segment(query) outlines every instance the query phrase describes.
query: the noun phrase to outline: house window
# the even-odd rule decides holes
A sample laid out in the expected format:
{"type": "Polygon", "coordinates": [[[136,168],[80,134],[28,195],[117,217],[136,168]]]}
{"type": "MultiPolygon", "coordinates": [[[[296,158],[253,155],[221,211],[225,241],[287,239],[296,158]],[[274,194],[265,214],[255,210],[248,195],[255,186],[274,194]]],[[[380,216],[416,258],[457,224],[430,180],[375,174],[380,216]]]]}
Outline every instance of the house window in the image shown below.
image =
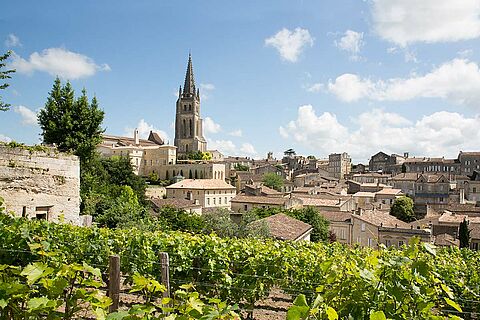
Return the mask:
{"type": "Polygon", "coordinates": [[[210,205],[210,198],[207,198],[207,205],[210,205]]]}
{"type": "Polygon", "coordinates": [[[225,197],[225,204],[229,203],[228,202],[227,197],[225,197]]]}
{"type": "Polygon", "coordinates": [[[219,205],[221,205],[221,197],[219,197],[219,205]]]}
{"type": "Polygon", "coordinates": [[[368,238],[368,246],[371,247],[373,246],[373,242],[371,238],[368,238]]]}
{"type": "Polygon", "coordinates": [[[247,211],[248,210],[248,206],[246,205],[244,205],[244,211],[247,211]]]}
{"type": "Polygon", "coordinates": [[[362,223],[361,226],[361,231],[365,231],[365,223],[362,223]]]}
{"type": "Polygon", "coordinates": [[[473,187],[472,190],[473,193],[476,193],[477,192],[476,187],[473,187]]]}
{"type": "Polygon", "coordinates": [[[391,240],[387,239],[386,241],[385,239],[385,244],[387,247],[391,246],[391,240]]]}
{"type": "Polygon", "coordinates": [[[398,242],[398,247],[400,247],[404,245],[404,241],[400,240],[398,242]]]}
{"type": "Polygon", "coordinates": [[[24,219],[27,215],[27,207],[25,206],[23,206],[22,211],[22,216],[24,219]]]}
{"type": "Polygon", "coordinates": [[[216,198],[213,198],[213,204],[216,205],[216,198]]]}
{"type": "Polygon", "coordinates": [[[345,240],[346,238],[346,234],[345,229],[341,229],[340,232],[340,239],[345,240]]]}

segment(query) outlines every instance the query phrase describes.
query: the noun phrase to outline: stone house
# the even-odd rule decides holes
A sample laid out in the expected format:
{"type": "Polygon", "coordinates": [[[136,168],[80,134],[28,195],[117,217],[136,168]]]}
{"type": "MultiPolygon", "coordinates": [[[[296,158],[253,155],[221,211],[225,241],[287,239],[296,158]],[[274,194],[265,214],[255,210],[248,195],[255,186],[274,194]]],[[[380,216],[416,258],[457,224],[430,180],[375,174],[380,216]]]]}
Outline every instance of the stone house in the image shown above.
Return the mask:
{"type": "Polygon", "coordinates": [[[158,212],[160,210],[165,207],[171,207],[176,209],[183,210],[187,212],[202,215],[202,207],[198,199],[194,200],[175,198],[166,199],[160,198],[155,199],[151,199],[150,201],[152,205],[154,212],[158,212]]]}
{"type": "Polygon", "coordinates": [[[463,186],[464,190],[464,194],[467,200],[474,202],[480,202],[480,170],[474,170],[471,176],[469,176],[469,179],[465,181],[463,186]]]}
{"type": "Polygon", "coordinates": [[[235,197],[236,193],[235,187],[228,184],[223,180],[215,179],[186,179],[166,187],[167,199],[179,199],[198,200],[198,201],[202,208],[220,208],[231,209],[231,200],[235,197]]]}
{"type": "Polygon", "coordinates": [[[475,170],[480,170],[480,152],[466,152],[460,151],[459,155],[458,156],[457,161],[459,164],[459,174],[468,176],[472,175],[475,170]]]}
{"type": "Polygon", "coordinates": [[[343,244],[352,244],[352,231],[353,225],[352,218],[352,214],[348,212],[340,211],[326,211],[322,210],[318,212],[320,215],[330,222],[329,226],[329,230],[336,235],[336,241],[343,244]]]}
{"type": "Polygon", "coordinates": [[[63,221],[77,225],[82,225],[84,220],[80,216],[80,163],[77,156],[60,153],[55,148],[39,147],[11,147],[7,145],[0,145],[0,197],[4,199],[6,210],[12,212],[17,216],[35,219],[43,219],[55,222],[63,221]]]}
{"type": "Polygon", "coordinates": [[[396,199],[404,195],[400,189],[389,188],[385,188],[375,193],[375,197],[374,201],[380,203],[390,206],[393,204],[396,199]]]}
{"type": "Polygon", "coordinates": [[[351,168],[351,160],[350,156],[346,152],[339,154],[329,154],[328,170],[327,170],[332,177],[339,179],[344,179],[346,175],[350,174],[351,168]]]}
{"type": "Polygon", "coordinates": [[[455,159],[435,158],[421,157],[414,157],[412,158],[408,158],[404,161],[403,165],[405,172],[428,173],[435,173],[451,175],[460,174],[460,163],[455,159]]]}
{"type": "Polygon", "coordinates": [[[299,209],[303,207],[303,202],[299,199],[295,197],[281,197],[259,196],[252,196],[239,194],[231,200],[232,205],[231,208],[233,212],[238,213],[242,213],[247,212],[255,208],[270,209],[268,208],[291,209],[299,209]]]}
{"type": "Polygon", "coordinates": [[[442,174],[420,174],[415,184],[415,188],[414,199],[415,205],[440,204],[447,203],[449,198],[450,183],[446,176],[442,174]]]}
{"type": "Polygon", "coordinates": [[[420,175],[419,173],[415,173],[411,172],[409,173],[400,173],[396,175],[389,179],[389,184],[393,186],[394,189],[399,189],[406,195],[411,196],[413,197],[415,193],[415,186],[418,179],[420,175]]]}
{"type": "Polygon", "coordinates": [[[304,207],[313,207],[321,211],[337,211],[350,212],[355,210],[356,206],[354,200],[350,197],[344,197],[339,195],[335,198],[327,197],[319,195],[310,196],[304,195],[297,195],[298,199],[300,199],[304,207]]]}
{"type": "Polygon", "coordinates": [[[368,210],[361,210],[359,215],[353,213],[352,217],[353,221],[352,234],[353,243],[357,243],[362,246],[378,248],[378,244],[383,244],[386,246],[395,246],[400,247],[408,242],[411,238],[418,237],[423,242],[432,242],[431,230],[415,229],[410,225],[399,220],[389,214],[388,211],[368,210]]]}
{"type": "Polygon", "coordinates": [[[302,241],[310,241],[311,231],[312,233],[313,228],[312,226],[297,219],[293,218],[281,213],[280,213],[252,222],[255,223],[260,223],[265,222],[268,227],[271,236],[278,240],[302,241]]]}
{"type": "Polygon", "coordinates": [[[361,183],[361,184],[366,183],[373,183],[377,184],[378,183],[383,184],[387,184],[389,179],[392,175],[378,173],[376,172],[368,172],[370,173],[356,174],[353,175],[351,180],[361,183]]]}

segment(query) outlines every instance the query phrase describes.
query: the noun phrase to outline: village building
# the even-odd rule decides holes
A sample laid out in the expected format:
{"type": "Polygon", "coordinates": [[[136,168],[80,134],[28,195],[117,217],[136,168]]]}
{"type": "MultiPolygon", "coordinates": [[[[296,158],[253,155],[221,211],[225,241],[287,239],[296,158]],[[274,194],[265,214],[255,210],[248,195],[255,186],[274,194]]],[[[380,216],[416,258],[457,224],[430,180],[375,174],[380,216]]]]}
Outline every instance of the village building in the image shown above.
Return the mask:
{"type": "Polygon", "coordinates": [[[379,244],[383,244],[388,247],[393,246],[400,247],[407,244],[410,239],[414,237],[418,238],[423,242],[433,242],[431,231],[427,229],[416,229],[404,222],[388,214],[388,211],[368,210],[360,210],[360,214],[353,214],[352,217],[353,224],[352,231],[352,235],[353,243],[357,243],[363,246],[377,248],[379,244]]]}
{"type": "Polygon", "coordinates": [[[278,240],[303,241],[310,241],[310,238],[313,227],[310,225],[297,219],[293,218],[281,213],[280,213],[252,222],[255,224],[264,223],[267,225],[270,235],[274,238],[278,240]]]}
{"type": "Polygon", "coordinates": [[[336,237],[336,241],[343,244],[352,244],[352,231],[353,225],[352,218],[352,214],[348,212],[340,211],[324,211],[322,210],[318,212],[322,217],[329,221],[329,229],[336,237]]]}
{"type": "Polygon", "coordinates": [[[260,196],[256,196],[244,195],[240,194],[231,200],[232,205],[231,208],[233,212],[238,213],[242,213],[247,212],[255,208],[266,209],[274,208],[283,209],[299,209],[303,207],[303,202],[299,198],[293,197],[282,197],[260,196]]]}
{"type": "Polygon", "coordinates": [[[459,164],[459,174],[468,176],[472,175],[475,170],[480,170],[480,152],[466,152],[460,151],[457,160],[459,164]]]}
{"type": "Polygon", "coordinates": [[[329,157],[328,167],[327,170],[332,177],[339,179],[344,179],[346,175],[350,174],[351,168],[351,160],[350,156],[346,152],[339,154],[330,154],[329,157]]]}
{"type": "Polygon", "coordinates": [[[202,208],[221,208],[230,209],[232,200],[236,194],[235,188],[223,180],[217,179],[185,179],[166,187],[167,199],[187,199],[193,201],[197,199],[202,208]]]}
{"type": "Polygon", "coordinates": [[[11,147],[7,145],[0,145],[0,195],[8,212],[12,212],[15,216],[59,222],[70,223],[81,226],[84,222],[80,214],[80,163],[77,156],[60,153],[55,148],[41,147],[11,147]]]}
{"type": "Polygon", "coordinates": [[[160,198],[150,200],[154,212],[158,212],[162,209],[166,207],[175,208],[173,209],[183,210],[189,213],[193,213],[201,215],[202,213],[202,207],[198,199],[193,200],[178,198],[168,198],[166,199],[160,198]]]}

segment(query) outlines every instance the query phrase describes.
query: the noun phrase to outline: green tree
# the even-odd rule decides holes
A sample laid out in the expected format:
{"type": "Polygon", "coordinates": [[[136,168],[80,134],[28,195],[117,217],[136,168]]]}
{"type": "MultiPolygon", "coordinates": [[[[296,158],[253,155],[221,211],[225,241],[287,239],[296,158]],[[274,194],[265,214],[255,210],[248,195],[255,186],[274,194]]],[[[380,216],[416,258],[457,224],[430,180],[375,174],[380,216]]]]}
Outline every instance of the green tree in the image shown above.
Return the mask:
{"type": "MultiPolygon", "coordinates": [[[[8,50],[8,52],[0,56],[0,79],[2,82],[7,79],[11,78],[10,74],[15,72],[15,70],[13,69],[7,70],[3,70],[6,66],[6,60],[8,59],[12,52],[8,50]]],[[[4,103],[1,98],[1,95],[0,98],[0,111],[5,111],[9,109],[10,105],[11,104],[4,103]]],[[[10,86],[9,85],[9,84],[5,82],[0,84],[0,90],[3,90],[10,86]]]]}
{"type": "Polygon", "coordinates": [[[97,155],[95,155],[81,165],[81,188],[80,192],[82,201],[81,208],[82,213],[94,216],[95,220],[104,214],[113,205],[119,206],[114,203],[115,198],[119,196],[124,186],[128,186],[132,190],[141,206],[146,207],[145,195],[146,183],[144,179],[134,173],[133,168],[128,158],[122,157],[101,158],[97,155]]]}
{"type": "Polygon", "coordinates": [[[296,155],[296,151],[295,153],[294,149],[291,148],[289,149],[285,151],[284,150],[284,155],[287,156],[291,157],[292,156],[296,155]]]}
{"type": "Polygon", "coordinates": [[[283,178],[280,176],[274,173],[267,173],[263,175],[262,181],[265,186],[272,188],[280,192],[284,184],[283,182],[283,178]]]}
{"type": "Polygon", "coordinates": [[[82,95],[75,100],[74,91],[69,81],[63,87],[60,80],[57,76],[44,108],[39,112],[38,121],[42,131],[43,142],[47,144],[55,144],[60,151],[67,152],[71,152],[79,156],[81,161],[85,161],[92,157],[95,152],[95,148],[103,140],[101,135],[104,131],[101,127],[105,113],[99,109],[97,100],[95,97],[89,102],[84,88],[82,95]]]}
{"type": "Polygon", "coordinates": [[[249,167],[247,165],[243,165],[239,163],[238,163],[234,165],[234,169],[237,171],[249,171],[249,167]]]}
{"type": "Polygon", "coordinates": [[[120,227],[121,228],[132,223],[138,222],[140,220],[145,217],[146,212],[144,207],[140,204],[136,195],[130,186],[122,186],[118,187],[117,196],[111,199],[110,206],[102,213],[104,214],[98,216],[95,221],[101,226],[112,228],[120,227]]]}
{"type": "Polygon", "coordinates": [[[408,197],[404,196],[397,198],[394,202],[390,210],[390,214],[403,221],[408,223],[413,221],[416,219],[414,211],[414,204],[412,199],[408,197]]]}
{"type": "Polygon", "coordinates": [[[460,248],[469,248],[470,244],[470,231],[468,227],[469,226],[469,222],[464,218],[464,220],[460,223],[459,230],[459,234],[460,248]]]}

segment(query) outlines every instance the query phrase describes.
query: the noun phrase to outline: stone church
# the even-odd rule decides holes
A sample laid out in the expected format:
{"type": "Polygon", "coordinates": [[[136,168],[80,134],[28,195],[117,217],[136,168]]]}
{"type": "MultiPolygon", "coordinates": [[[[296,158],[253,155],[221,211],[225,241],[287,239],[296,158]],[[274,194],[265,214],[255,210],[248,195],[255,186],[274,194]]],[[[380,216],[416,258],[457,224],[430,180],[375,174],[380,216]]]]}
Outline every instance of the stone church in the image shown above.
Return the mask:
{"type": "Polygon", "coordinates": [[[190,152],[195,152],[199,151],[203,152],[207,151],[207,142],[203,135],[203,121],[200,115],[200,93],[195,84],[191,55],[189,56],[183,91],[181,85],[179,89],[179,96],[176,105],[175,136],[174,144],[177,148],[177,157],[181,157],[184,156],[190,152]]]}

